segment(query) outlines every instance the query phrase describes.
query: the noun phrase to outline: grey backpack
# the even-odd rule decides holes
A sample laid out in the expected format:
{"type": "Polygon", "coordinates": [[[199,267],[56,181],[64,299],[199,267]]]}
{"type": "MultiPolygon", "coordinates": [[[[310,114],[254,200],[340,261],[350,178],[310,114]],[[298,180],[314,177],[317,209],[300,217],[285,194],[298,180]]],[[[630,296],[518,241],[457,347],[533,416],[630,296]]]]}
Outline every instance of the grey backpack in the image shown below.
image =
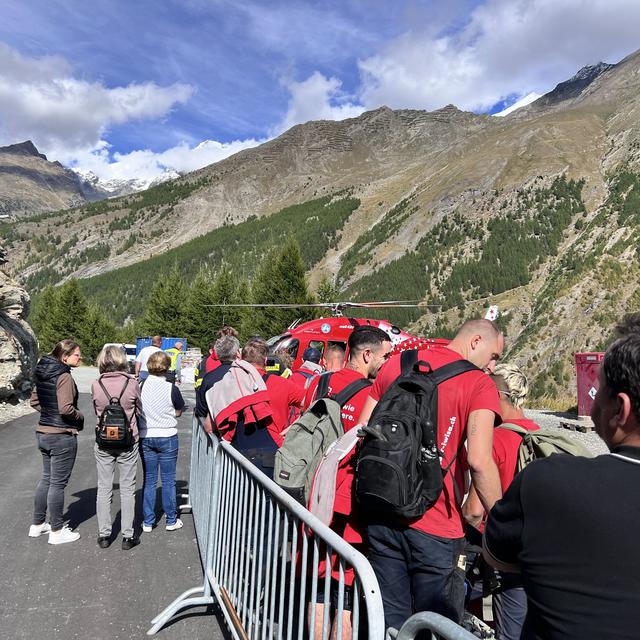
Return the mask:
{"type": "Polygon", "coordinates": [[[371,385],[371,381],[364,378],[354,381],[334,396],[327,397],[330,373],[320,375],[316,395],[316,399],[307,410],[289,427],[283,444],[275,454],[274,482],[306,507],[309,499],[313,478],[323,454],[329,446],[344,434],[341,413],[342,407],[361,390],[371,385]]]}
{"type": "Polygon", "coordinates": [[[575,456],[594,457],[594,455],[579,441],[558,429],[550,428],[543,428],[537,431],[529,431],[517,425],[509,423],[503,423],[497,428],[503,428],[518,434],[522,439],[518,452],[518,457],[516,467],[516,473],[520,471],[531,462],[536,459],[548,457],[556,453],[563,453],[575,456]]]}

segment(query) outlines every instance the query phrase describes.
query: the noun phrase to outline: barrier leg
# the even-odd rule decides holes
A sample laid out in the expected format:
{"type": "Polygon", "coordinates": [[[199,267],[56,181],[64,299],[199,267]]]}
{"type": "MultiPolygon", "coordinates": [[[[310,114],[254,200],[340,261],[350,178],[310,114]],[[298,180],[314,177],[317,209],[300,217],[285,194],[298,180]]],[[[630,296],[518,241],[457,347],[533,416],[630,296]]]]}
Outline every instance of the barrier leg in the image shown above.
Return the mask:
{"type": "Polygon", "coordinates": [[[157,616],[152,621],[152,627],[147,631],[147,635],[153,635],[163,627],[175,614],[184,609],[195,606],[208,605],[213,603],[215,599],[211,596],[190,597],[196,594],[200,593],[204,594],[206,590],[205,586],[201,586],[190,589],[184,592],[169,605],[157,616]]]}

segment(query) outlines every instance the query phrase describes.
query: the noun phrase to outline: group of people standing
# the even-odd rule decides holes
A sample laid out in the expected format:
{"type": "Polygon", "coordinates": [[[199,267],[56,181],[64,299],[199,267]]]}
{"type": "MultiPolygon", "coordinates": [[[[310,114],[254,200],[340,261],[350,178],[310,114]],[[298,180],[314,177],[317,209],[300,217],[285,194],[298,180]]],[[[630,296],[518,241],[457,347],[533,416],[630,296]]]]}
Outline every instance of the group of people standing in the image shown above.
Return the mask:
{"type": "MultiPolygon", "coordinates": [[[[177,513],[175,481],[178,452],[177,418],[185,408],[183,397],[171,378],[172,357],[157,347],[145,359],[145,376],[140,379],[128,372],[128,364],[124,351],[114,344],[103,347],[97,359],[99,377],[92,385],[91,392],[97,426],[106,408],[115,401],[122,407],[132,436],[130,445],[125,448],[111,448],[97,441],[94,446],[97,474],[96,510],[98,523],[97,545],[105,549],[113,542],[111,506],[115,470],[118,469],[121,504],[122,550],[129,550],[141,543],[134,526],[136,480],[138,463],[141,458],[144,473],[143,492],[143,532],[151,532],[156,523],[155,501],[159,469],[162,486],[162,504],[166,519],[166,530],[173,531],[184,526],[177,513]]],[[[57,343],[51,353],[42,357],[37,365],[31,403],[40,413],[36,433],[38,446],[43,462],[43,473],[36,489],[33,525],[29,529],[30,538],[48,534],[48,542],[54,545],[73,542],[81,535],[64,523],[64,492],[70,478],[77,454],[77,435],[84,427],[84,417],[78,407],[78,390],[70,371],[81,361],[81,346],[70,338],[57,343]]]]}
{"type": "MultiPolygon", "coordinates": [[[[531,463],[518,473],[517,461],[524,433],[539,431],[539,426],[523,414],[529,386],[525,374],[512,363],[500,363],[505,339],[495,323],[485,320],[466,321],[447,345],[424,344],[415,357],[434,370],[464,359],[476,367],[438,385],[437,444],[443,472],[443,489],[435,503],[421,516],[392,522],[373,513],[360,513],[353,493],[357,454],[345,457],[338,467],[331,528],[366,553],[380,585],[387,627],[399,628],[416,611],[435,611],[459,623],[470,598],[467,536],[484,536],[484,559],[497,582],[492,585],[496,634],[498,639],[636,638],[634,619],[638,604],[638,566],[634,538],[639,519],[631,496],[640,453],[640,319],[628,327],[606,353],[592,416],[597,430],[613,454],[592,459],[558,454],[531,463]]],[[[254,336],[242,348],[235,335],[221,335],[212,347],[216,354],[215,366],[203,375],[195,407],[206,429],[229,441],[268,475],[273,475],[273,457],[291,427],[291,408],[305,411],[316,399],[323,373],[315,353],[305,353],[305,371],[285,379],[267,372],[267,344],[254,336]],[[246,400],[238,397],[224,403],[225,375],[243,369],[252,372],[251,385],[256,411],[247,429],[246,400]],[[264,401],[271,403],[271,417],[260,431],[258,418],[264,401]]],[[[325,391],[334,396],[361,377],[370,381],[370,387],[362,387],[342,409],[343,431],[367,426],[378,405],[403,372],[401,354],[394,354],[389,336],[375,327],[360,327],[352,332],[343,366],[332,373],[325,391]]],[[[349,637],[351,619],[349,593],[353,577],[345,575],[343,637],[349,637]]],[[[311,623],[322,633],[325,604],[321,602],[311,623]]]]}
{"type": "MultiPolygon", "coordinates": [[[[498,364],[504,348],[504,337],[493,321],[465,321],[449,344],[426,345],[417,351],[416,361],[434,370],[465,359],[474,366],[438,385],[437,448],[441,460],[443,490],[433,505],[419,517],[391,522],[372,513],[360,514],[353,492],[357,454],[345,457],[338,468],[331,528],[367,553],[380,585],[387,627],[399,628],[414,611],[436,611],[459,623],[465,606],[466,533],[469,527],[483,534],[484,560],[498,571],[501,585],[494,598],[499,639],[636,638],[635,616],[640,600],[640,572],[635,535],[640,519],[633,497],[640,459],[640,316],[618,326],[618,337],[604,356],[592,414],[594,425],[612,454],[591,459],[561,454],[535,461],[516,474],[516,459],[522,440],[517,431],[499,428],[505,422],[529,433],[539,429],[522,411],[529,387],[525,375],[514,364],[498,364]]],[[[140,542],[133,528],[135,471],[139,454],[144,465],[143,531],[151,531],[155,523],[155,489],[159,467],[167,531],[182,527],[175,508],[175,472],[178,448],[176,421],[185,404],[176,386],[166,379],[172,359],[158,348],[147,357],[147,379],[140,383],[127,373],[125,355],[116,347],[106,347],[97,359],[101,377],[91,387],[96,416],[117,396],[135,426],[135,443],[128,451],[111,451],[95,446],[98,481],[98,545],[106,547],[112,540],[110,505],[115,466],[120,470],[123,546],[127,550],[140,542]]],[[[304,412],[318,396],[322,372],[316,353],[308,352],[304,374],[287,378],[267,372],[268,346],[262,338],[252,337],[241,348],[236,332],[227,327],[219,335],[202,367],[195,412],[203,418],[204,428],[227,440],[272,477],[274,456],[292,425],[292,408],[304,412]]],[[[43,461],[43,474],[36,491],[32,538],[48,532],[51,545],[72,542],[80,536],[63,523],[64,490],[72,470],[84,419],[78,408],[78,392],[70,373],[82,357],[78,343],[65,339],[38,363],[32,404],[41,412],[36,436],[43,461]]],[[[388,335],[376,327],[364,326],[351,332],[345,362],[323,382],[323,392],[335,395],[362,378],[368,381],[341,409],[344,431],[368,426],[385,394],[403,373],[403,356],[395,353],[388,335]]],[[[351,622],[348,602],[349,578],[346,582],[343,631],[348,637],[351,622]]],[[[322,626],[323,614],[311,624],[322,626]]]]}

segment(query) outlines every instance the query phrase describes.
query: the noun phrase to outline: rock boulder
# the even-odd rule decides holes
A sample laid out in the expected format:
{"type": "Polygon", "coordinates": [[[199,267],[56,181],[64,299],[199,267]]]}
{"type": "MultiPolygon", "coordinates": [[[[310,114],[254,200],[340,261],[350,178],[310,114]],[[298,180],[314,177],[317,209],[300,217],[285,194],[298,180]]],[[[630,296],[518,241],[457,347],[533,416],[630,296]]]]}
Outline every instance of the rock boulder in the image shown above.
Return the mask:
{"type": "MultiPolygon", "coordinates": [[[[26,320],[29,310],[30,298],[26,291],[0,270],[0,402],[15,402],[28,396],[30,391],[37,358],[37,343],[35,335],[26,320]]],[[[0,246],[0,264],[5,261],[5,251],[0,246]]]]}

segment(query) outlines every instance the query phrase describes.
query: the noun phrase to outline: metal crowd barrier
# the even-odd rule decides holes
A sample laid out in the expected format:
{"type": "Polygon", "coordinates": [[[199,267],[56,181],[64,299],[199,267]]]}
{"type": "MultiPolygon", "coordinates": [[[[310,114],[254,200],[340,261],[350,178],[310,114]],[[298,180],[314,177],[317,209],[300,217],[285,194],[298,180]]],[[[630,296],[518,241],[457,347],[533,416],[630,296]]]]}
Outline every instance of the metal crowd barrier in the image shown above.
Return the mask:
{"type": "Polygon", "coordinates": [[[148,634],[153,635],[176,614],[188,607],[218,603],[232,635],[237,640],[328,640],[331,634],[339,640],[366,638],[370,640],[383,640],[385,633],[383,608],[378,583],[367,559],[282,490],[226,442],[209,437],[194,416],[189,490],[186,506],[192,509],[204,577],[203,584],[186,591],[154,618],[148,634]],[[346,576],[351,569],[354,575],[350,617],[345,611],[346,576]],[[323,576],[319,575],[319,564],[322,559],[328,569],[323,576]],[[331,566],[338,578],[331,580],[331,566]],[[318,600],[328,603],[325,607],[318,600]]]}
{"type": "Polygon", "coordinates": [[[420,633],[421,637],[425,637],[424,632],[429,630],[432,640],[477,640],[474,635],[452,621],[436,613],[430,612],[421,612],[415,614],[405,622],[399,632],[395,629],[389,629],[388,632],[390,637],[395,640],[413,640],[420,633]]]}

